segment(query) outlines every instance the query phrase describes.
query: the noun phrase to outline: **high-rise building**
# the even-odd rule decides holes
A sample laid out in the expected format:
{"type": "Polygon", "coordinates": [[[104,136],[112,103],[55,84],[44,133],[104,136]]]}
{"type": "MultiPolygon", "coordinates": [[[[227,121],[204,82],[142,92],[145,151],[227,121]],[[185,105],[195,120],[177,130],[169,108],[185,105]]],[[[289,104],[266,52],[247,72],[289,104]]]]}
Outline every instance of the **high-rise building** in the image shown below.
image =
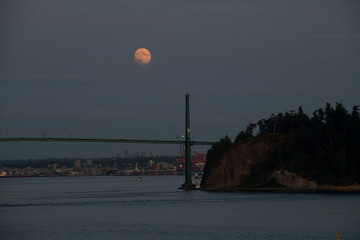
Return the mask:
{"type": "Polygon", "coordinates": [[[156,154],[154,154],[154,150],[151,150],[149,154],[151,158],[152,157],[156,154]]]}
{"type": "Polygon", "coordinates": [[[76,168],[81,168],[81,160],[74,160],[73,163],[73,167],[76,168]]]}
{"type": "Polygon", "coordinates": [[[139,171],[138,162],[136,162],[135,169],[134,170],[138,172],[139,171]]]}
{"type": "Polygon", "coordinates": [[[93,161],[91,160],[86,160],[85,163],[86,168],[87,167],[91,167],[93,165],[93,161]]]}
{"type": "Polygon", "coordinates": [[[165,162],[157,162],[156,164],[156,168],[157,172],[159,170],[169,170],[169,163],[165,162]]]}

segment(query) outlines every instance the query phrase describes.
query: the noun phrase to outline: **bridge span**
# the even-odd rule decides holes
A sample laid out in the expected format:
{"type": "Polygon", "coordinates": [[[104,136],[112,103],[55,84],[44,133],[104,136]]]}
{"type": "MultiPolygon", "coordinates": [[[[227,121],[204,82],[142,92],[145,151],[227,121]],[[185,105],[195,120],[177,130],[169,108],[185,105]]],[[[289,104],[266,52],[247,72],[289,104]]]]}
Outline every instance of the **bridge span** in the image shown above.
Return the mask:
{"type": "Polygon", "coordinates": [[[194,141],[186,142],[188,141],[170,140],[155,140],[133,139],[116,139],[108,138],[110,139],[96,138],[43,138],[35,138],[27,137],[29,138],[22,137],[16,138],[12,137],[14,138],[0,138],[0,142],[90,142],[113,143],[135,143],[158,144],[184,144],[189,143],[192,145],[211,145],[215,143],[216,142],[202,141],[194,141]]]}
{"type": "MultiPolygon", "coordinates": [[[[184,141],[176,140],[156,140],[134,139],[127,139],[105,138],[57,138],[45,137],[44,132],[42,137],[9,137],[5,138],[0,136],[0,142],[82,142],[105,143],[134,143],[157,144],[185,144],[185,183],[181,187],[181,189],[190,190],[195,189],[195,185],[192,183],[191,160],[191,145],[212,145],[216,142],[206,141],[191,141],[190,118],[190,110],[189,101],[190,95],[186,93],[185,98],[185,128],[184,141]]],[[[199,101],[201,103],[216,110],[228,115],[239,119],[243,121],[250,122],[250,121],[238,117],[232,114],[230,114],[217,108],[199,101]]],[[[144,112],[143,110],[138,113],[144,112]]]]}

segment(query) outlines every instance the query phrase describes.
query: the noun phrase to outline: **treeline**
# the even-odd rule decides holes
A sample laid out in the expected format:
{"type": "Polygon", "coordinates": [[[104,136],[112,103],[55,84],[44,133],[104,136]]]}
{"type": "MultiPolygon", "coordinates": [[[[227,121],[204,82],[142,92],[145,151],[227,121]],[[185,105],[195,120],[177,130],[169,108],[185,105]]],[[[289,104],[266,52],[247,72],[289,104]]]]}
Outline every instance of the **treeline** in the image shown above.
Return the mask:
{"type": "Polygon", "coordinates": [[[240,132],[232,143],[228,137],[223,138],[208,151],[208,164],[214,164],[220,160],[223,154],[233,147],[245,141],[263,141],[265,136],[274,135],[273,139],[268,137],[265,140],[274,139],[281,142],[269,161],[261,166],[255,166],[255,175],[263,175],[271,172],[277,169],[285,169],[313,179],[322,184],[347,185],[355,182],[360,183],[360,119],[359,106],[354,106],[349,113],[341,103],[336,103],[335,108],[328,103],[325,108],[314,111],[311,117],[307,116],[300,106],[297,111],[281,113],[248,125],[245,131],[240,132]]]}

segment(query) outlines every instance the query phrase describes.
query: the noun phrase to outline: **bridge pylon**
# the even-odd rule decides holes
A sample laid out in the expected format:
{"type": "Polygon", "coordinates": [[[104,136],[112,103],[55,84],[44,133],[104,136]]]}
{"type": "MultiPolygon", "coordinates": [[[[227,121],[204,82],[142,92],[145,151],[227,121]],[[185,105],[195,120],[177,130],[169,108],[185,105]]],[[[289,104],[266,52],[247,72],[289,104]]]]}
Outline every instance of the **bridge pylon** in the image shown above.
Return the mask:
{"type": "Polygon", "coordinates": [[[195,185],[192,183],[192,179],[191,158],[191,140],[190,119],[190,110],[189,101],[190,95],[186,93],[185,97],[186,101],[185,102],[185,149],[185,182],[180,188],[180,189],[189,190],[195,189],[195,185]]]}

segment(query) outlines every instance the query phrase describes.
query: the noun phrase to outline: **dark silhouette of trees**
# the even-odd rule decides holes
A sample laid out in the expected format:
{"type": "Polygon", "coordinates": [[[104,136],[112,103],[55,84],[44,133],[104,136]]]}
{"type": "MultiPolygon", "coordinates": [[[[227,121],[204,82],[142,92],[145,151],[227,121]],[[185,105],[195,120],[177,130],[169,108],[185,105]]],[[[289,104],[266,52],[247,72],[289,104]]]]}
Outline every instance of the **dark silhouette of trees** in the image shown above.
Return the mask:
{"type": "Polygon", "coordinates": [[[220,139],[220,141],[214,144],[211,148],[207,153],[207,162],[205,166],[204,173],[206,174],[208,171],[208,167],[211,165],[218,165],[224,153],[228,152],[231,148],[233,145],[230,138],[227,136],[223,137],[225,138],[220,139]]]}
{"type": "Polygon", "coordinates": [[[275,123],[276,135],[281,136],[284,140],[280,148],[276,150],[273,157],[277,159],[277,164],[273,164],[273,171],[277,168],[284,168],[290,170],[306,177],[310,177],[322,184],[351,184],[355,182],[360,183],[360,117],[359,106],[354,106],[349,113],[341,103],[336,103],[335,108],[327,102],[324,109],[318,109],[313,112],[311,118],[304,113],[300,106],[296,112],[277,113],[275,122],[271,115],[268,119],[263,119],[254,124],[249,124],[245,131],[240,132],[232,145],[231,140],[226,137],[210,149],[208,153],[208,160],[210,164],[213,158],[219,159],[223,154],[223,151],[227,151],[232,147],[245,141],[251,138],[260,139],[262,135],[274,134],[274,123],[275,123]],[[254,129],[258,126],[258,133],[254,135],[254,129]]]}

